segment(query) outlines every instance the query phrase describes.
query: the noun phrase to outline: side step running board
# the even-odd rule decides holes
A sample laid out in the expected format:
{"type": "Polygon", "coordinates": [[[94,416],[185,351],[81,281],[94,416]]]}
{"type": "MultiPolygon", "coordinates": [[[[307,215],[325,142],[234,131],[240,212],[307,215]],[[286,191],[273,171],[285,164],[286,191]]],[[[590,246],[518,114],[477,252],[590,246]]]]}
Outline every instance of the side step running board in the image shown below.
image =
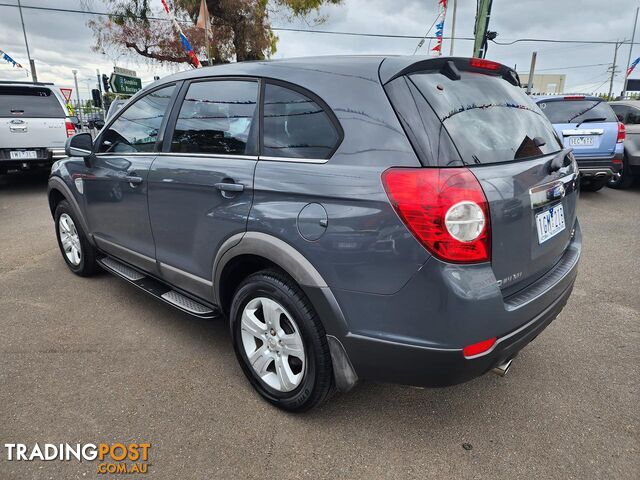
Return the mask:
{"type": "Polygon", "coordinates": [[[148,276],[129,266],[109,256],[98,259],[98,262],[104,269],[129,282],[155,297],[173,306],[178,309],[197,317],[206,319],[218,317],[219,313],[216,309],[194,300],[187,296],[174,290],[169,286],[160,281],[148,276]]]}

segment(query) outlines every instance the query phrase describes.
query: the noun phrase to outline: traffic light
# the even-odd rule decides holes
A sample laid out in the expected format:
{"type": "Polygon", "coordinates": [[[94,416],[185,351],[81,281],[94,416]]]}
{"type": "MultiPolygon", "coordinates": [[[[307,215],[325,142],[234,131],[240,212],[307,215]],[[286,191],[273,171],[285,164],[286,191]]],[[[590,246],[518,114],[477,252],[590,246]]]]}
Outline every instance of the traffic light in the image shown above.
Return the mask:
{"type": "Polygon", "coordinates": [[[109,78],[106,74],[102,74],[102,76],[103,88],[105,93],[109,92],[110,88],[109,82],[109,78]]]}
{"type": "Polygon", "coordinates": [[[94,106],[99,108],[103,106],[102,105],[101,93],[99,89],[93,89],[91,90],[94,106]]]}

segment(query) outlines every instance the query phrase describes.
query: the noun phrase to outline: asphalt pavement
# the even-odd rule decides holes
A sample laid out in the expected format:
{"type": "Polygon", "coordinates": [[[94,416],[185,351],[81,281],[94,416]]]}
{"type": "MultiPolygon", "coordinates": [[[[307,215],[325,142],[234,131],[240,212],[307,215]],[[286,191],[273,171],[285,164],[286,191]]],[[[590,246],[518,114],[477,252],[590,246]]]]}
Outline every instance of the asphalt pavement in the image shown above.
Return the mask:
{"type": "Polygon", "coordinates": [[[505,379],[489,374],[465,384],[443,389],[422,389],[364,382],[348,394],[338,395],[322,408],[302,415],[285,414],[262,401],[249,385],[236,362],[225,323],[220,320],[205,321],[186,316],[107,273],[86,280],[69,273],[58,250],[46,197],[46,177],[0,177],[0,480],[109,478],[115,476],[96,473],[97,462],[7,461],[4,444],[130,442],[151,443],[149,473],[122,478],[217,479],[361,478],[365,479],[432,478],[639,479],[640,468],[640,185],[629,191],[603,190],[596,193],[582,192],[579,213],[584,239],[583,255],[574,292],[563,312],[536,340],[521,352],[505,379]]]}

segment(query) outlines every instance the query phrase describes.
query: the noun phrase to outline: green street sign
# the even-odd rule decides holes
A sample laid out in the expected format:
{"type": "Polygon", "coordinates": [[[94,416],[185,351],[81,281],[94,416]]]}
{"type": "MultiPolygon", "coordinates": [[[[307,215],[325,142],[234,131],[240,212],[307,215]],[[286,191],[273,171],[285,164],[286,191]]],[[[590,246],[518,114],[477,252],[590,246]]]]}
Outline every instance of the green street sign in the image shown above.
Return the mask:
{"type": "Polygon", "coordinates": [[[142,87],[142,83],[140,78],[128,76],[120,74],[112,73],[110,77],[109,84],[113,93],[126,94],[134,94],[139,91],[142,87]]]}

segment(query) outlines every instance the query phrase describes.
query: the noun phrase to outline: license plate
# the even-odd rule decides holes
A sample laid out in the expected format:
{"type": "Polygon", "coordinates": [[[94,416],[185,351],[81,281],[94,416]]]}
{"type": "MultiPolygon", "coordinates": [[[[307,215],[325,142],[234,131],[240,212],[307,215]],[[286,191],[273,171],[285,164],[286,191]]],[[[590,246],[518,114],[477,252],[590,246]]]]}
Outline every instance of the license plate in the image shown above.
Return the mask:
{"type": "Polygon", "coordinates": [[[10,151],[10,159],[16,160],[25,159],[36,159],[37,157],[37,151],[10,151]]]}
{"type": "Polygon", "coordinates": [[[540,213],[535,216],[539,243],[541,244],[553,237],[564,230],[565,230],[565,221],[563,208],[562,204],[558,204],[540,213]]]}
{"type": "Polygon", "coordinates": [[[594,145],[594,141],[593,137],[587,136],[578,136],[574,137],[570,137],[569,140],[569,145],[572,146],[592,146],[594,145]]]}

